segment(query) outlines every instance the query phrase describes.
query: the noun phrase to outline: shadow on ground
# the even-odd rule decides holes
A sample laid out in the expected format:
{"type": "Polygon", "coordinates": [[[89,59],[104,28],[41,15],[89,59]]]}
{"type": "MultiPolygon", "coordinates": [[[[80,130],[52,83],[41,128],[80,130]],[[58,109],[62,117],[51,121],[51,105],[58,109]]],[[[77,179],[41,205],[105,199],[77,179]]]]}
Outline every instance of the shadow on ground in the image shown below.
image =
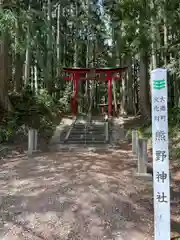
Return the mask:
{"type": "Polygon", "coordinates": [[[153,217],[148,204],[140,204],[138,192],[143,191],[146,186],[132,176],[136,165],[134,161],[128,159],[127,150],[121,150],[110,152],[99,153],[85,152],[74,152],[52,153],[40,154],[28,159],[23,153],[15,156],[10,156],[3,160],[0,169],[0,187],[1,205],[0,214],[1,218],[0,231],[0,238],[6,240],[25,239],[38,240],[42,239],[51,240],[55,239],[64,240],[104,240],[129,240],[133,239],[144,240],[153,239],[152,233],[153,231],[153,217]]]}

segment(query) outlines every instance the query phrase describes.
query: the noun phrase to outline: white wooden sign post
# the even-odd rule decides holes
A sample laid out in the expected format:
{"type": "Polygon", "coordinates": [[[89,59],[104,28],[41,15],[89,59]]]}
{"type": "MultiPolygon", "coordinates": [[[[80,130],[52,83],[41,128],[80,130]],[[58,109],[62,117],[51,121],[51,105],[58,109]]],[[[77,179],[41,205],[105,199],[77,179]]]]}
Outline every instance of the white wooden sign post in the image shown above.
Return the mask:
{"type": "Polygon", "coordinates": [[[151,78],[152,100],[152,130],[153,152],[153,176],[154,198],[154,222],[155,240],[170,240],[170,195],[169,172],[169,162],[168,139],[168,115],[167,102],[168,98],[167,89],[167,69],[156,69],[151,72],[151,78]]]}

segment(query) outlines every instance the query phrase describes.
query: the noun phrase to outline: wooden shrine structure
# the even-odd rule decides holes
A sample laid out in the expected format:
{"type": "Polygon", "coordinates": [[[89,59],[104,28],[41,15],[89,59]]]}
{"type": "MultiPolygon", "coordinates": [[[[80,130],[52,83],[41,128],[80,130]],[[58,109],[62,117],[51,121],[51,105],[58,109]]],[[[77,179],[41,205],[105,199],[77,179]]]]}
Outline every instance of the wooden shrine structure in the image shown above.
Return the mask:
{"type": "Polygon", "coordinates": [[[78,82],[81,81],[95,80],[98,81],[108,81],[108,104],[104,104],[108,106],[108,116],[112,116],[112,81],[115,80],[121,80],[122,74],[128,68],[126,67],[122,68],[118,67],[119,68],[63,68],[63,71],[65,74],[64,80],[68,80],[73,81],[73,93],[71,105],[72,107],[72,113],[77,116],[78,110],[78,103],[77,99],[78,95],[78,82]]]}

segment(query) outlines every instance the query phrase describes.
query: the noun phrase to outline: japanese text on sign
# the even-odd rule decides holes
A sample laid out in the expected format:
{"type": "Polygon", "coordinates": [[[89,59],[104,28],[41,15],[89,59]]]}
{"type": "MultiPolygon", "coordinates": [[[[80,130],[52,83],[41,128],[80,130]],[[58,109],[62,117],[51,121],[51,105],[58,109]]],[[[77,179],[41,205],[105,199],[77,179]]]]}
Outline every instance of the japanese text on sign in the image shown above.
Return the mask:
{"type": "Polygon", "coordinates": [[[167,97],[167,71],[164,69],[157,69],[151,72],[152,100],[152,129],[153,151],[153,167],[154,205],[155,227],[155,240],[170,240],[170,202],[169,179],[169,163],[168,140],[168,130],[167,97]]]}

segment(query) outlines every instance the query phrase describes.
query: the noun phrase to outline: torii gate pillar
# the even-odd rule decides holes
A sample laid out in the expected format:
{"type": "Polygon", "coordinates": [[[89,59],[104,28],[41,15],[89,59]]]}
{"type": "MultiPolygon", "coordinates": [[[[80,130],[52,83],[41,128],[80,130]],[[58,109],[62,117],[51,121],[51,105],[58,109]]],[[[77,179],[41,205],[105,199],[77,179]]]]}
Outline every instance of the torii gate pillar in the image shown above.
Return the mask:
{"type": "Polygon", "coordinates": [[[78,111],[78,103],[77,99],[78,95],[78,84],[79,74],[80,73],[76,72],[74,73],[73,74],[73,96],[71,102],[72,100],[71,108],[72,106],[72,111],[73,115],[77,115],[78,111]]]}
{"type": "Polygon", "coordinates": [[[108,84],[108,116],[112,116],[112,74],[110,73],[107,74],[108,84]]]}

